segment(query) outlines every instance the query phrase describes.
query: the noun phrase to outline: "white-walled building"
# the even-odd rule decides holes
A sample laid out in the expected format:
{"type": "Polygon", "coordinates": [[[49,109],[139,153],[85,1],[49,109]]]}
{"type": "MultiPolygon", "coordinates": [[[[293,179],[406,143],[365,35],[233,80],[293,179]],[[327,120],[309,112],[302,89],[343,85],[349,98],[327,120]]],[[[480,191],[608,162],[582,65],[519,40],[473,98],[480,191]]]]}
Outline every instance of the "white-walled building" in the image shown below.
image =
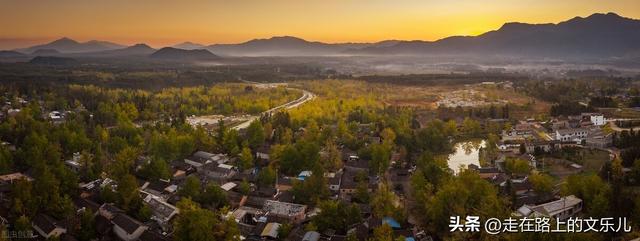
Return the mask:
{"type": "Polygon", "coordinates": [[[591,121],[593,125],[597,126],[601,126],[605,124],[605,119],[603,114],[599,113],[583,113],[582,115],[584,119],[588,119],[587,118],[591,121]]]}
{"type": "Polygon", "coordinates": [[[589,130],[585,128],[570,128],[566,129],[559,129],[555,131],[555,140],[566,142],[572,141],[578,143],[579,143],[586,139],[589,133],[589,130]]]}
{"type": "Polygon", "coordinates": [[[572,195],[561,198],[558,200],[542,204],[535,206],[524,205],[518,209],[516,214],[520,216],[529,217],[545,217],[556,218],[560,220],[564,220],[570,217],[574,216],[582,211],[582,200],[572,195]]]}

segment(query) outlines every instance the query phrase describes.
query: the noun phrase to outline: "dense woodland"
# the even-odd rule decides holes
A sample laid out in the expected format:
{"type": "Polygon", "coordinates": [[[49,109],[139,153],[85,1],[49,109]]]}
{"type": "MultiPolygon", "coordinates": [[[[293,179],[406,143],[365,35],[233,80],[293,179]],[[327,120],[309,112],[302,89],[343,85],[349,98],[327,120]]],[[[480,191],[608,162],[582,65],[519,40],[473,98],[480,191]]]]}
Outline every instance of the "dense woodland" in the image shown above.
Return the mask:
{"type": "Polygon", "coordinates": [[[81,84],[96,85],[104,87],[129,88],[152,90],[158,90],[168,87],[186,87],[208,85],[221,83],[238,82],[242,80],[258,82],[275,82],[299,80],[320,79],[331,77],[340,77],[334,70],[320,67],[309,64],[267,64],[263,63],[200,67],[192,65],[180,65],[173,63],[153,63],[132,61],[102,60],[82,60],[90,64],[66,66],[54,66],[25,63],[0,63],[0,79],[4,83],[11,83],[18,82],[25,88],[34,90],[34,86],[64,84],[81,84]]]}

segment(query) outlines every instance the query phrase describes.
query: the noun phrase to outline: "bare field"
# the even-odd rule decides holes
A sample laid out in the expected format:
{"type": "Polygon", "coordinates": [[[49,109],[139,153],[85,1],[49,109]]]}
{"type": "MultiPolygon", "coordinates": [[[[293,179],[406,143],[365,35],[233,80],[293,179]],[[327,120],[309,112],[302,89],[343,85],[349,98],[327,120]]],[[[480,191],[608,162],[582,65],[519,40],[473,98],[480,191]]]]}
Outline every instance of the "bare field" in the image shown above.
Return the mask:
{"type": "Polygon", "coordinates": [[[464,95],[464,97],[456,98],[468,101],[467,106],[484,106],[492,104],[501,105],[508,103],[512,106],[511,112],[512,118],[531,118],[548,114],[551,104],[517,92],[511,89],[473,85],[443,86],[411,86],[386,85],[378,87],[385,88],[385,103],[389,105],[422,108],[432,110],[438,107],[437,102],[447,98],[454,96],[464,95]],[[470,91],[474,94],[461,94],[460,91],[470,91]]]}

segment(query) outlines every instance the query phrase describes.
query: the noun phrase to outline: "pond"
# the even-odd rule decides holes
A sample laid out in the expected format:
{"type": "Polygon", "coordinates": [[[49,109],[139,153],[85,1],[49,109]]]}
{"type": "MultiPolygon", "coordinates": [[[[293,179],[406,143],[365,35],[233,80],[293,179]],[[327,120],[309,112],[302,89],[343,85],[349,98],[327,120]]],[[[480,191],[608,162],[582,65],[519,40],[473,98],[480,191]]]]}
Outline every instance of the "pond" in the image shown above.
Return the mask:
{"type": "Polygon", "coordinates": [[[473,140],[471,141],[467,141],[459,142],[454,145],[454,152],[448,156],[448,165],[450,169],[452,169],[456,175],[459,171],[460,167],[467,168],[469,164],[474,164],[480,166],[480,161],[479,150],[481,147],[485,147],[485,140],[473,140]]]}

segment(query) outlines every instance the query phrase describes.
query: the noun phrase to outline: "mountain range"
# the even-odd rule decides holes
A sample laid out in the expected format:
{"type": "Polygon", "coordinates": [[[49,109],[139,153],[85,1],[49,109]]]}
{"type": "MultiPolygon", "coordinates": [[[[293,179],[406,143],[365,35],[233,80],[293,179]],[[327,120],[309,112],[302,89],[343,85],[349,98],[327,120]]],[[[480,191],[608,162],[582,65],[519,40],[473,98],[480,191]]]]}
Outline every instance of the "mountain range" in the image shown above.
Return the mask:
{"type": "Polygon", "coordinates": [[[149,56],[151,58],[165,60],[184,60],[191,61],[208,60],[212,60],[220,58],[206,49],[197,49],[189,50],[181,49],[170,47],[165,47],[155,52],[149,56]]]}
{"type": "Polygon", "coordinates": [[[387,54],[432,55],[436,54],[459,55],[495,55],[557,58],[620,57],[633,53],[640,54],[640,21],[622,17],[613,13],[606,14],[594,14],[586,18],[577,17],[557,24],[542,24],[506,23],[500,29],[475,36],[455,36],[431,42],[427,41],[403,41],[392,46],[382,47],[371,47],[348,51],[352,54],[363,54],[374,55],[387,54]]]}
{"type": "Polygon", "coordinates": [[[90,41],[81,43],[69,38],[65,37],[46,44],[38,45],[23,49],[17,50],[24,53],[31,54],[39,50],[46,49],[51,50],[55,50],[62,53],[71,53],[92,52],[109,50],[120,49],[126,47],[126,46],[118,44],[105,41],[92,40],[90,41]]]}
{"type": "Polygon", "coordinates": [[[279,36],[266,39],[256,39],[237,44],[216,44],[207,46],[208,49],[217,54],[229,56],[312,56],[335,55],[339,55],[348,50],[355,49],[359,49],[367,47],[388,47],[398,43],[400,41],[392,40],[388,40],[375,43],[332,43],[314,42],[291,36],[279,36]]]}
{"type": "Polygon", "coordinates": [[[203,45],[190,42],[186,42],[158,50],[142,44],[127,47],[119,44],[95,40],[82,43],[68,38],[64,38],[45,44],[17,50],[17,52],[33,56],[43,52],[50,54],[57,52],[77,56],[85,55],[99,57],[148,56],[165,59],[172,56],[182,59],[212,59],[218,56],[321,56],[360,55],[375,56],[400,55],[435,56],[442,55],[467,56],[502,56],[569,59],[576,58],[592,58],[635,57],[640,56],[640,20],[622,17],[614,13],[597,13],[585,18],[577,17],[555,24],[531,24],[514,22],[504,24],[501,28],[476,36],[454,36],[434,41],[421,41],[388,40],[374,43],[327,43],[310,41],[290,36],[282,36],[265,39],[256,39],[236,44],[223,44],[203,45]]]}

